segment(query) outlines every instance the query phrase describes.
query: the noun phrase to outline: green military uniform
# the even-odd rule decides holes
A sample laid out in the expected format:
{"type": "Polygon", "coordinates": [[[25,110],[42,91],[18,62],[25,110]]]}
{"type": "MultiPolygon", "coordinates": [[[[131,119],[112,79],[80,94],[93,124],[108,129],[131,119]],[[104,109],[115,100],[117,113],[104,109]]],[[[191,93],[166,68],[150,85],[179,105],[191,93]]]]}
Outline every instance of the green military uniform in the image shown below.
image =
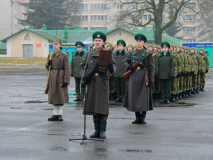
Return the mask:
{"type": "Polygon", "coordinates": [[[205,49],[199,49],[204,51],[202,52],[204,53],[200,53],[202,60],[203,58],[203,63],[201,73],[201,89],[199,90],[204,91],[205,81],[205,76],[209,69],[209,59],[207,55],[205,55],[204,50],[205,49]]]}
{"type": "MultiPolygon", "coordinates": [[[[77,50],[72,56],[71,67],[71,76],[75,78],[75,86],[76,96],[76,100],[74,101],[83,101],[85,93],[85,88],[81,87],[80,83],[81,79],[80,75],[79,74],[78,67],[82,60],[84,56],[85,52],[83,50],[79,53],[77,50]]],[[[79,47],[79,46],[83,47],[84,45],[83,43],[78,41],[75,45],[77,46],[75,47],[79,47]]]]}
{"type": "Polygon", "coordinates": [[[188,75],[186,91],[189,97],[190,95],[191,97],[192,83],[192,69],[193,71],[192,65],[192,61],[193,61],[192,57],[189,52],[187,52],[188,58],[188,75]]]}
{"type": "MultiPolygon", "coordinates": [[[[160,54],[158,58],[158,59],[156,67],[156,74],[159,79],[160,79],[161,87],[161,98],[163,98],[163,101],[160,103],[170,103],[169,98],[170,100],[171,88],[171,80],[174,76],[175,70],[174,56],[168,51],[166,54],[162,52],[160,54]]],[[[170,48],[170,44],[167,42],[163,42],[161,45],[162,48],[166,46],[166,47],[170,48]]]]}
{"type": "Polygon", "coordinates": [[[198,53],[197,52],[198,62],[198,70],[197,83],[197,94],[199,89],[200,91],[201,79],[201,74],[202,70],[203,60],[202,56],[198,53]]]}
{"type": "MultiPolygon", "coordinates": [[[[197,56],[194,51],[194,53],[191,52],[192,60],[192,85],[193,91],[192,89],[192,94],[196,94],[197,92],[196,93],[197,85],[197,81],[198,67],[198,61],[197,56]]],[[[195,51],[195,48],[193,47],[190,49],[195,51]]]]}
{"type": "MultiPolygon", "coordinates": [[[[114,75],[116,84],[117,99],[116,102],[123,102],[123,101],[125,94],[125,90],[126,88],[125,83],[126,81],[124,76],[122,75],[126,72],[125,70],[122,66],[121,62],[127,55],[127,51],[126,53],[124,49],[120,52],[118,49],[116,52],[113,52],[113,55],[117,65],[117,70],[118,70],[116,74],[114,75]]],[[[117,43],[118,47],[120,45],[124,45],[122,46],[126,47],[126,45],[125,41],[121,40],[118,40],[117,43]]]]}

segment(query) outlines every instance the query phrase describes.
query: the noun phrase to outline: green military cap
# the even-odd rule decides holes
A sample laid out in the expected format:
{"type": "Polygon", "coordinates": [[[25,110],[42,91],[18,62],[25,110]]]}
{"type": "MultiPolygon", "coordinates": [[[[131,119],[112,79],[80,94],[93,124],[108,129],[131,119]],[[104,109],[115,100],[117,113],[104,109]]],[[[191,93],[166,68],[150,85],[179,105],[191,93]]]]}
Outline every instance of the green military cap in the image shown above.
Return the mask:
{"type": "Polygon", "coordinates": [[[93,36],[93,41],[96,37],[97,38],[103,39],[104,43],[106,40],[107,39],[105,34],[99,31],[98,31],[94,33],[93,36]]]}
{"type": "Polygon", "coordinates": [[[124,40],[121,39],[117,41],[117,45],[124,45],[122,46],[126,47],[126,44],[124,40]]]}
{"type": "Polygon", "coordinates": [[[148,49],[144,46],[142,47],[146,50],[148,49]]]}
{"type": "Polygon", "coordinates": [[[170,48],[170,44],[167,42],[162,42],[161,45],[162,49],[164,46],[168,46],[166,47],[170,48]]]}
{"type": "Polygon", "coordinates": [[[84,47],[84,44],[82,42],[78,41],[75,43],[76,48],[77,47],[81,46],[84,47]]]}
{"type": "Polygon", "coordinates": [[[154,47],[152,46],[154,45],[150,44],[146,47],[154,47]]]}
{"type": "Polygon", "coordinates": [[[57,43],[62,44],[62,42],[59,36],[58,36],[54,39],[53,43],[57,43]]]}
{"type": "Polygon", "coordinates": [[[132,47],[133,49],[133,45],[129,44],[128,47],[132,47]]]}
{"type": "Polygon", "coordinates": [[[147,40],[147,39],[145,35],[141,34],[136,34],[135,36],[135,40],[143,40],[145,43],[147,40]]]}

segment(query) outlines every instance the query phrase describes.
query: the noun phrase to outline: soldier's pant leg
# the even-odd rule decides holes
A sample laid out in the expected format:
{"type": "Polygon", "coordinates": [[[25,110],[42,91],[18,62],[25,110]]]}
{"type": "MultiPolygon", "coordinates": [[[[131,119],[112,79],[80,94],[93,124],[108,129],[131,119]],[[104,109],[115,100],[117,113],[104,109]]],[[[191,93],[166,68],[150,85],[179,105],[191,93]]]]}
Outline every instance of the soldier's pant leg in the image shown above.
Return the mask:
{"type": "Polygon", "coordinates": [[[183,92],[183,88],[184,76],[182,76],[180,77],[179,86],[180,90],[178,91],[183,92]]]}
{"type": "Polygon", "coordinates": [[[189,90],[191,90],[193,88],[192,85],[192,76],[190,76],[190,86],[189,90]]]}
{"type": "Polygon", "coordinates": [[[175,76],[171,81],[171,94],[174,94],[175,95],[177,91],[177,78],[175,76]]]}
{"type": "Polygon", "coordinates": [[[177,86],[176,84],[176,90],[177,90],[176,94],[179,94],[180,93],[179,82],[180,78],[176,78],[177,80],[177,84],[176,82],[177,86]]]}
{"type": "Polygon", "coordinates": [[[187,79],[187,77],[184,77],[183,86],[183,91],[186,91],[187,79]]]}
{"type": "Polygon", "coordinates": [[[201,83],[201,74],[198,74],[197,79],[197,87],[200,87],[201,83]]]}
{"type": "Polygon", "coordinates": [[[152,82],[151,90],[152,94],[155,94],[155,78],[153,84],[152,82]]]}
{"type": "Polygon", "coordinates": [[[94,115],[93,118],[93,122],[98,121],[96,120],[105,121],[108,119],[108,115],[97,114],[99,115],[94,115]]]}
{"type": "Polygon", "coordinates": [[[121,87],[120,78],[115,78],[116,86],[117,98],[121,99],[119,98],[121,98],[121,87]]]}
{"type": "Polygon", "coordinates": [[[165,99],[168,99],[169,100],[171,93],[171,80],[170,79],[166,79],[162,80],[162,78],[160,82],[161,82],[161,97],[165,99]]]}
{"type": "Polygon", "coordinates": [[[155,87],[155,93],[160,93],[160,89],[161,87],[160,83],[160,79],[157,79],[155,76],[155,82],[156,80],[155,87]]]}
{"type": "Polygon", "coordinates": [[[110,89],[109,87],[109,92],[111,93],[115,93],[116,91],[116,84],[114,76],[110,76],[109,85],[110,89]]]}
{"type": "Polygon", "coordinates": [[[125,93],[125,89],[126,91],[125,86],[125,82],[126,82],[125,78],[120,78],[120,82],[121,86],[120,91],[121,89],[121,97],[120,95],[121,99],[124,99],[125,93]]]}
{"type": "Polygon", "coordinates": [[[197,75],[193,75],[192,78],[192,86],[193,88],[197,88],[197,75]]]}
{"type": "Polygon", "coordinates": [[[84,99],[85,93],[85,88],[81,86],[81,90],[80,99],[84,99]]]}
{"type": "Polygon", "coordinates": [[[81,99],[80,90],[80,82],[81,78],[75,77],[75,85],[76,95],[76,99],[81,99]]]}
{"type": "Polygon", "coordinates": [[[201,85],[205,86],[205,78],[206,74],[204,73],[202,73],[201,76],[201,85]]]}
{"type": "Polygon", "coordinates": [[[53,109],[53,115],[63,115],[63,104],[54,104],[53,107],[54,111],[53,109]]]}

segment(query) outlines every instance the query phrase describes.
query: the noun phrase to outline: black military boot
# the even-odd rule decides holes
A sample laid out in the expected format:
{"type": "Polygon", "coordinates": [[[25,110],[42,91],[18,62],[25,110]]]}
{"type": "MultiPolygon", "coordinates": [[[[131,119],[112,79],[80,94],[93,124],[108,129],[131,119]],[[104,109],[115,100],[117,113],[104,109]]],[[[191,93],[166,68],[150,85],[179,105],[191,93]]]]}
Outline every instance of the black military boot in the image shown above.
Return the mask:
{"type": "Polygon", "coordinates": [[[158,100],[159,98],[159,93],[156,93],[154,97],[154,100],[158,100]]]}
{"type": "Polygon", "coordinates": [[[204,91],[204,85],[201,85],[200,91],[204,91]]]}
{"type": "Polygon", "coordinates": [[[191,90],[188,90],[188,96],[191,96],[191,90]]]}
{"type": "Polygon", "coordinates": [[[48,121],[58,121],[58,115],[53,115],[52,117],[48,118],[48,121]]]}
{"type": "Polygon", "coordinates": [[[62,115],[58,115],[58,121],[63,121],[63,116],[62,115]]]}
{"type": "Polygon", "coordinates": [[[166,99],[164,99],[159,103],[161,104],[166,103],[166,99]]]}
{"type": "Polygon", "coordinates": [[[196,94],[196,90],[197,89],[193,88],[192,94],[196,94]]]}
{"type": "Polygon", "coordinates": [[[179,100],[178,95],[177,93],[175,96],[176,101],[179,100]]]}
{"type": "Polygon", "coordinates": [[[106,131],[106,127],[107,121],[100,121],[100,137],[101,139],[105,139],[106,137],[105,133],[106,131]]]}
{"type": "Polygon", "coordinates": [[[182,98],[186,98],[185,91],[183,91],[182,94],[182,98]]]}
{"type": "Polygon", "coordinates": [[[145,117],[146,119],[146,111],[142,111],[141,120],[141,124],[146,124],[145,117]]]}
{"type": "Polygon", "coordinates": [[[165,102],[166,104],[170,104],[170,102],[167,98],[165,102]]]}
{"type": "Polygon", "coordinates": [[[171,102],[175,102],[175,95],[173,93],[171,96],[171,102]]]}
{"type": "Polygon", "coordinates": [[[185,91],[185,96],[188,97],[188,90],[185,91]]]}
{"type": "Polygon", "coordinates": [[[140,112],[135,112],[136,119],[134,119],[136,120],[131,123],[134,124],[141,124],[141,118],[140,120],[141,116],[140,112]]]}
{"type": "Polygon", "coordinates": [[[122,104],[124,101],[124,99],[122,97],[120,101],[122,104]]]}
{"type": "Polygon", "coordinates": [[[197,86],[196,91],[196,93],[200,93],[199,92],[198,90],[199,90],[197,86]]]}
{"type": "Polygon", "coordinates": [[[91,136],[90,134],[90,138],[100,138],[100,120],[96,120],[98,121],[94,121],[94,125],[95,131],[91,136]]]}
{"type": "Polygon", "coordinates": [[[121,99],[120,98],[116,98],[118,99],[114,102],[121,102],[121,99]]]}
{"type": "Polygon", "coordinates": [[[179,93],[179,99],[182,99],[182,93],[179,93]]]}

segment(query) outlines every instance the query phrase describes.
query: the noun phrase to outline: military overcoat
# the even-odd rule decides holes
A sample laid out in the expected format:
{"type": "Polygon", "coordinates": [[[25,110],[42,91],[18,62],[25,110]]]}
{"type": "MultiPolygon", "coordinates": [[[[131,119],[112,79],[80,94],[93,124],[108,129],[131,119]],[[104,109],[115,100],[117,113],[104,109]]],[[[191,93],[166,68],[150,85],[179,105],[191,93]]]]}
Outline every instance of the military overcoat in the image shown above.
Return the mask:
{"type": "MultiPolygon", "coordinates": [[[[86,106],[86,110],[82,113],[89,115],[95,115],[100,114],[105,115],[109,115],[109,78],[108,74],[104,74],[106,75],[93,76],[93,77],[89,83],[87,85],[86,100],[85,104],[86,106]]],[[[93,50],[92,50],[90,55],[88,59],[87,70],[89,71],[96,65],[99,60],[99,51],[93,50]]],[[[87,52],[84,57],[82,61],[79,65],[79,73],[82,77],[83,73],[83,67],[85,66],[89,52],[87,52]]],[[[114,75],[117,71],[116,63],[112,54],[111,62],[113,66],[113,73],[114,75]]],[[[99,70],[100,69],[107,72],[108,71],[108,67],[104,66],[99,66],[99,70]]]]}
{"type": "MultiPolygon", "coordinates": [[[[47,62],[50,60],[50,55],[52,55],[52,66],[50,71],[49,82],[48,101],[49,104],[62,104],[67,103],[69,102],[68,87],[61,87],[59,77],[64,77],[64,83],[70,83],[70,73],[71,71],[70,66],[70,62],[67,54],[63,52],[61,50],[57,53],[54,52],[48,55],[47,62]]],[[[49,70],[48,66],[46,63],[45,67],[49,70]]]]}
{"type": "MultiPolygon", "coordinates": [[[[136,112],[153,110],[153,101],[152,97],[151,88],[152,87],[146,86],[145,76],[148,75],[150,76],[150,81],[154,83],[154,61],[152,56],[150,56],[145,60],[144,61],[145,67],[140,66],[140,69],[134,71],[129,77],[129,83],[128,83],[126,92],[124,100],[123,107],[127,108],[127,110],[136,112]]],[[[136,50],[130,51],[126,57],[122,62],[122,64],[126,71],[130,65],[132,66],[136,63],[140,61],[143,57],[149,54],[152,52],[146,53],[146,49],[142,49],[141,51],[136,50]]]]}

